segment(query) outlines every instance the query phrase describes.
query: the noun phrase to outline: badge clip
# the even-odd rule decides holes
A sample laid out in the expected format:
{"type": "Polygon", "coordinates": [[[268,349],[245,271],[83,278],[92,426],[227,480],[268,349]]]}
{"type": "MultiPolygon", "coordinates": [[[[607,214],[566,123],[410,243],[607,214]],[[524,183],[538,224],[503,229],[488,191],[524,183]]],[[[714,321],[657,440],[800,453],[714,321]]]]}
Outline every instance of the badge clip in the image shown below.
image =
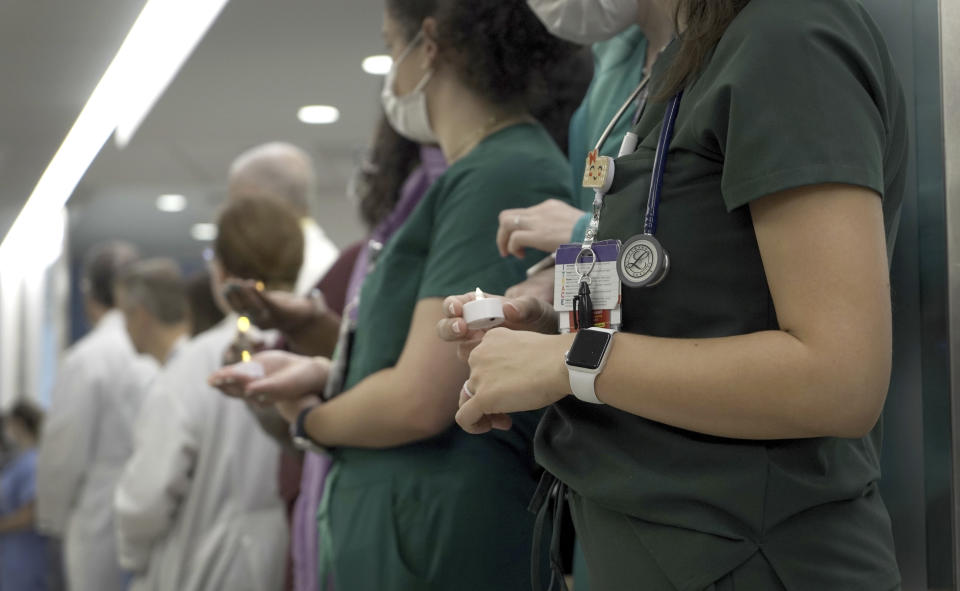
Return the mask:
{"type": "Polygon", "coordinates": [[[586,160],[582,185],[585,188],[591,188],[598,192],[605,193],[609,190],[613,180],[614,172],[614,160],[607,156],[600,156],[597,149],[593,149],[588,155],[586,160]]]}

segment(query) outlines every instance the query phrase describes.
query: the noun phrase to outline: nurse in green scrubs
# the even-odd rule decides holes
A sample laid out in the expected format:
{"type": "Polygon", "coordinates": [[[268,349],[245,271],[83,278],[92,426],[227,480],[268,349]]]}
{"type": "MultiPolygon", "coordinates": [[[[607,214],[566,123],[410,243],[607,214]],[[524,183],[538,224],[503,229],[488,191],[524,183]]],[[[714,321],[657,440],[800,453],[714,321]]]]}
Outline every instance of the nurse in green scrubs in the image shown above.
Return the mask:
{"type": "Polygon", "coordinates": [[[443,317],[442,298],[452,292],[480,289],[498,294],[520,280],[531,261],[501,258],[494,242],[499,211],[510,207],[527,206],[558,195],[569,202],[569,169],[562,153],[546,131],[525,112],[524,101],[539,72],[576,48],[551,36],[522,0],[474,3],[451,0],[387,0],[383,34],[395,62],[384,89],[384,110],[396,131],[414,141],[439,144],[450,165],[384,248],[363,286],[343,393],[324,403],[298,396],[323,389],[331,365],[329,360],[270,353],[254,357],[266,366],[268,377],[246,389],[265,400],[297,399],[278,405],[301,434],[332,451],[334,463],[320,511],[322,582],[330,573],[338,591],[528,590],[533,516],[525,509],[537,485],[532,440],[541,412],[517,414],[513,430],[476,439],[454,425],[460,387],[468,375],[467,365],[456,358],[456,347],[437,338],[435,324],[443,317]]]}
{"type": "MultiPolygon", "coordinates": [[[[654,156],[668,104],[683,89],[666,163],[656,237],[669,253],[672,268],[656,287],[623,287],[623,331],[612,336],[609,355],[591,388],[598,402],[591,403],[563,359],[575,337],[499,328],[489,331],[469,356],[471,371],[457,420],[469,433],[504,426],[503,414],[548,407],[536,438],[537,461],[567,487],[579,539],[587,559],[592,591],[629,589],[697,591],[705,589],[772,590],[889,590],[900,588],[889,517],[878,492],[881,415],[890,376],[892,339],[888,259],[904,185],[907,157],[906,104],[881,33],[857,0],[671,0],[678,10],[679,37],[659,59],[653,74],[659,93],[634,128],[640,141],[635,153],[617,159],[613,185],[602,207],[599,237],[627,240],[643,231],[654,156]]],[[[458,316],[466,295],[448,299],[451,318],[440,323],[440,334],[453,341],[463,326],[458,316]]],[[[520,317],[542,317],[548,312],[531,298],[512,302],[520,317]]]]}

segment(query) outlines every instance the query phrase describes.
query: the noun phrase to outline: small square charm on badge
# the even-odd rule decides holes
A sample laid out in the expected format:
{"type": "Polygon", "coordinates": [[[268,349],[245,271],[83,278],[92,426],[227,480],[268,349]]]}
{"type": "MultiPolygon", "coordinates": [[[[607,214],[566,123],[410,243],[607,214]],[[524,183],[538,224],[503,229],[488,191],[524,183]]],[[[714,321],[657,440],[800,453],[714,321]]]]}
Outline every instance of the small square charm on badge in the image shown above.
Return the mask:
{"type": "Polygon", "coordinates": [[[582,185],[584,188],[603,189],[607,184],[607,180],[610,170],[611,159],[604,156],[599,156],[597,149],[589,152],[586,160],[582,185]]]}

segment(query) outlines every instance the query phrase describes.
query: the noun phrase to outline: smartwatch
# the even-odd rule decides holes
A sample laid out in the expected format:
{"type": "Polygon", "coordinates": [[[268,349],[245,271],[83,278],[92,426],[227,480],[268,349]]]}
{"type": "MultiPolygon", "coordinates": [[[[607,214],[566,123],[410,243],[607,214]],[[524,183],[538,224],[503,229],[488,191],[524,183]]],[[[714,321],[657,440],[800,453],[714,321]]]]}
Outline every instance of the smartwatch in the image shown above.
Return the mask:
{"type": "Polygon", "coordinates": [[[305,429],[305,420],[309,413],[316,408],[320,404],[315,404],[300,411],[295,421],[290,427],[290,434],[293,445],[299,450],[322,454],[327,451],[311,439],[305,429]]]}
{"type": "Polygon", "coordinates": [[[573,342],[565,357],[569,375],[569,380],[572,394],[582,401],[597,404],[603,404],[597,397],[595,391],[595,383],[596,377],[603,370],[609,356],[615,331],[610,329],[591,327],[577,331],[573,342]]]}

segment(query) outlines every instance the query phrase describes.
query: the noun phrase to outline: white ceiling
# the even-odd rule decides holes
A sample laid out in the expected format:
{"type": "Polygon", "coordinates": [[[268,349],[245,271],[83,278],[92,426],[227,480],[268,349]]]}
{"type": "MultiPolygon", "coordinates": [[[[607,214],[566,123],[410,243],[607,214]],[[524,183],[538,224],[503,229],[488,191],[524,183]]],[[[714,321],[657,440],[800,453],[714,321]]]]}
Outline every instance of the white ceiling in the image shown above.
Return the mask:
{"type": "Polygon", "coordinates": [[[112,58],[143,4],[143,0],[0,0],[0,114],[0,236],[4,236],[38,179],[112,58]]]}
{"type": "MultiPolygon", "coordinates": [[[[70,245],[75,257],[94,242],[109,238],[131,239],[150,255],[164,254],[186,259],[198,256],[204,245],[191,240],[188,229],[196,221],[212,221],[224,196],[224,180],[230,160],[244,149],[265,141],[286,140],[304,147],[315,157],[319,176],[318,220],[334,241],[342,245],[359,238],[363,231],[344,190],[359,148],[367,143],[378,115],[377,96],[382,79],[362,72],[360,64],[365,56],[384,52],[380,34],[383,0],[232,0],[124,151],[109,142],[87,173],[70,202],[70,245]],[[340,122],[327,126],[308,126],[297,121],[296,110],[304,104],[333,104],[341,110],[340,122]],[[160,193],[182,193],[190,200],[186,211],[175,214],[160,213],[153,204],[160,193]]],[[[0,77],[6,88],[0,97],[5,115],[0,120],[0,234],[3,235],[112,57],[143,4],[143,0],[0,0],[0,54],[15,58],[0,60],[0,77]]]]}

